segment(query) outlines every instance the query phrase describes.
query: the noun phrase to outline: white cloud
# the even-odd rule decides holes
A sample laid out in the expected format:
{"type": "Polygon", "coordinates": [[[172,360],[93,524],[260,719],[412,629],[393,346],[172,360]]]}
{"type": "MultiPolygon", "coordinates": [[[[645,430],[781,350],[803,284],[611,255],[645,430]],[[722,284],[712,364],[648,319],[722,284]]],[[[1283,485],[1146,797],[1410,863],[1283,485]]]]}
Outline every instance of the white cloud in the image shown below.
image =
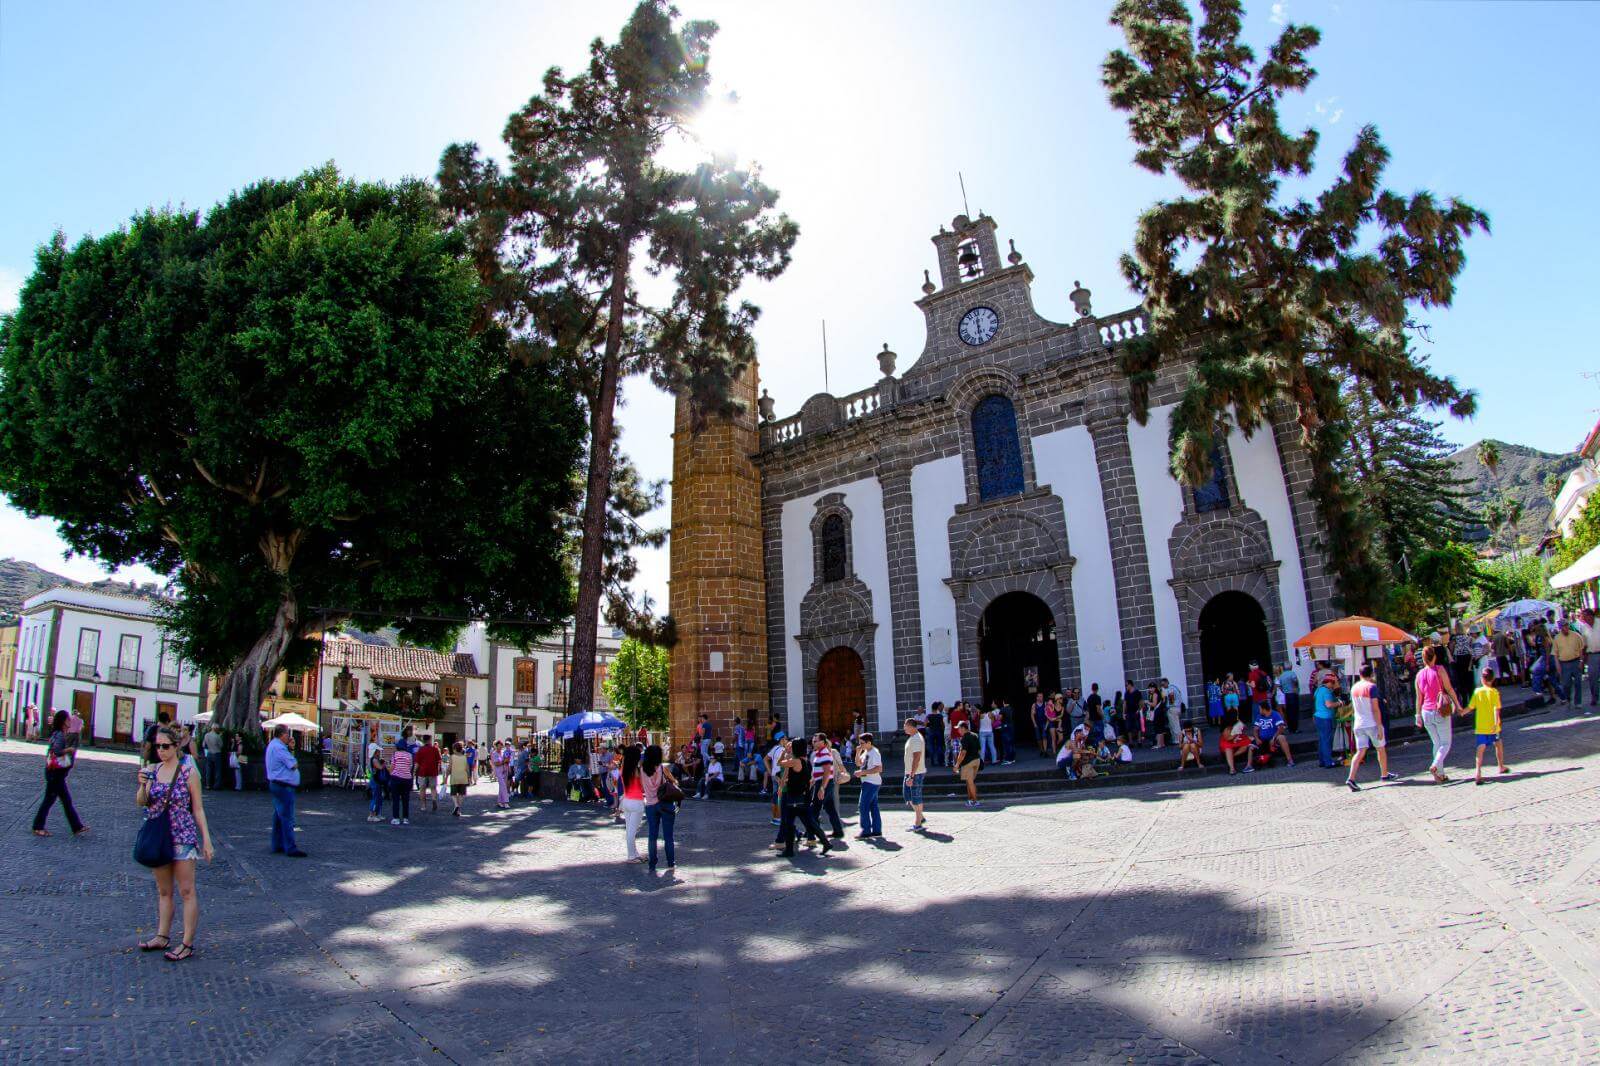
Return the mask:
{"type": "Polygon", "coordinates": [[[1342,117],[1345,109],[1336,106],[1338,97],[1334,96],[1315,102],[1314,109],[1317,114],[1327,117],[1328,125],[1337,124],[1342,117]]]}
{"type": "Polygon", "coordinates": [[[164,583],[164,578],[141,565],[120,568],[114,574],[94,559],[79,555],[68,556],[69,549],[56,532],[55,523],[48,518],[29,518],[0,495],[0,558],[14,558],[32,563],[52,572],[79,581],[90,582],[113,576],[119,580],[164,583]]]}
{"type": "Polygon", "coordinates": [[[1273,24],[1282,25],[1286,24],[1289,6],[1287,2],[1278,2],[1271,5],[1271,9],[1270,20],[1273,24]]]}

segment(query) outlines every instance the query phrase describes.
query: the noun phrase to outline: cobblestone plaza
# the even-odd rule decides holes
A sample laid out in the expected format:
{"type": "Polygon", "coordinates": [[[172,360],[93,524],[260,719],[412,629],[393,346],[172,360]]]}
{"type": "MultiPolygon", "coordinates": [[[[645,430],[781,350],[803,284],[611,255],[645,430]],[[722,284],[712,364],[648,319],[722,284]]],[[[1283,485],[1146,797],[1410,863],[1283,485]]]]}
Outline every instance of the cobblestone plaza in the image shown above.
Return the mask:
{"type": "Polygon", "coordinates": [[[1432,1062],[1467,1053],[1484,1062],[1569,1063],[1600,1060],[1600,719],[1559,711],[1516,719],[1506,744],[1515,774],[1472,785],[1470,735],[1458,730],[1449,786],[1424,785],[1425,746],[1396,749],[1402,782],[1347,793],[1337,773],[1303,765],[1243,779],[1169,782],[967,810],[941,796],[930,806],[930,834],[912,835],[904,809],[887,813],[887,840],[786,861],[773,856],[765,807],[745,802],[690,803],[680,817],[676,876],[624,864],[621,831],[593,809],[546,803],[495,813],[489,795],[472,796],[473,818],[420,814],[408,829],[366,824],[361,796],[331,790],[301,795],[303,861],[268,855],[269,804],[262,793],[210,793],[207,803],[219,855],[199,872],[202,918],[196,958],[174,965],[133,945],[155,922],[151,878],[129,858],[136,822],[132,756],[90,751],[71,776],[77,803],[94,832],[73,840],[56,813],[49,840],[26,833],[42,775],[38,746],[0,745],[0,791],[9,846],[0,857],[10,936],[0,943],[0,1061],[592,1062],[634,1051],[641,1062],[1432,1062]]]}

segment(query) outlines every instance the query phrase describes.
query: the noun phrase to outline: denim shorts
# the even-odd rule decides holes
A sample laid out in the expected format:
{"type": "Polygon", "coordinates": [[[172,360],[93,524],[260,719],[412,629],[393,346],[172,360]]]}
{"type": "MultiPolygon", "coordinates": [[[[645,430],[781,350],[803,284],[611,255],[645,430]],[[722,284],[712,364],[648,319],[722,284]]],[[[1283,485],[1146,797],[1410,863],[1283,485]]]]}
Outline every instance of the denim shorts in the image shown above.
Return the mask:
{"type": "Polygon", "coordinates": [[[923,787],[925,774],[916,774],[909,778],[909,784],[905,785],[904,790],[905,802],[909,805],[915,806],[923,803],[923,787]]]}
{"type": "Polygon", "coordinates": [[[1476,745],[1482,747],[1491,746],[1500,740],[1500,734],[1482,734],[1480,733],[1475,735],[1476,739],[1476,745]]]}
{"type": "Polygon", "coordinates": [[[183,861],[196,861],[200,859],[201,855],[199,847],[195,844],[187,844],[174,842],[174,862],[183,861]]]}

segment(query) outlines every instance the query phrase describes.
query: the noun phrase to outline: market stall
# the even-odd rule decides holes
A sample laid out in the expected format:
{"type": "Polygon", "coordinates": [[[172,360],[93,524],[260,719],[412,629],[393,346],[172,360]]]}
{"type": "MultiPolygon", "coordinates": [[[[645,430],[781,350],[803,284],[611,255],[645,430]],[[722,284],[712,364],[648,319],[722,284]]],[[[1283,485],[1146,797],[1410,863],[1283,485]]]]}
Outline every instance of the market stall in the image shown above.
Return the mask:
{"type": "MultiPolygon", "coordinates": [[[[1417,638],[1399,627],[1367,616],[1349,616],[1320,626],[1295,641],[1292,647],[1308,651],[1314,660],[1339,674],[1340,683],[1346,691],[1365,663],[1372,662],[1378,665],[1379,684],[1391,704],[1409,705],[1409,688],[1396,674],[1388,654],[1395,647],[1416,642],[1417,638]]],[[[1340,719],[1341,727],[1335,739],[1335,750],[1351,750],[1353,744],[1346,700],[1340,719]]],[[[1320,665],[1313,684],[1321,684],[1324,674],[1320,665]]]]}

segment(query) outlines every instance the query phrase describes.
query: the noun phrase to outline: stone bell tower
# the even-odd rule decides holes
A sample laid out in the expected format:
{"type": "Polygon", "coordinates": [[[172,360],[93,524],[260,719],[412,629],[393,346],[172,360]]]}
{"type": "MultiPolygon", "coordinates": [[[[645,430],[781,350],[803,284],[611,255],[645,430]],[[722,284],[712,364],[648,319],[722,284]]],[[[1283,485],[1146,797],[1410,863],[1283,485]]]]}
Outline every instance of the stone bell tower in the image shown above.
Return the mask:
{"type": "Polygon", "coordinates": [[[766,615],[760,474],[752,459],[759,446],[757,407],[758,373],[754,362],[735,382],[731,393],[742,409],[730,419],[712,418],[697,432],[691,427],[689,402],[681,395],[676,404],[671,509],[669,609],[678,639],[671,653],[670,722],[674,743],[689,738],[700,713],[708,713],[719,735],[728,740],[732,719],[755,708],[759,731],[767,721],[770,704],[767,667],[766,615]]]}

